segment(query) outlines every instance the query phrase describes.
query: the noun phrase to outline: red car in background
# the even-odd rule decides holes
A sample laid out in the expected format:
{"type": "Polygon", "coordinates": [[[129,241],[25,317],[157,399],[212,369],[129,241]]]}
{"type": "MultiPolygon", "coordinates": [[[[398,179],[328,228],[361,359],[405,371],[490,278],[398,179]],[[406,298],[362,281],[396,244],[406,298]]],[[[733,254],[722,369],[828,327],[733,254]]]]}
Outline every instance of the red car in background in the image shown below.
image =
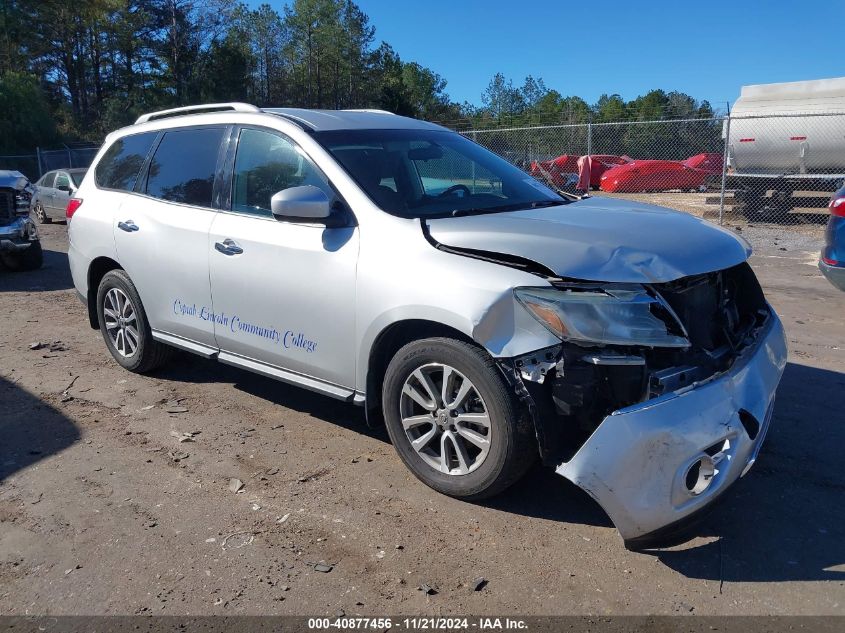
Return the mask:
{"type": "Polygon", "coordinates": [[[722,171],[722,155],[713,153],[704,153],[689,158],[684,161],[652,160],[638,160],[608,169],[601,177],[601,189],[608,192],[627,193],[649,192],[675,190],[698,190],[711,178],[722,171]]]}
{"type": "Polygon", "coordinates": [[[626,156],[608,155],[593,155],[588,156],[583,156],[578,160],[579,184],[579,189],[586,190],[586,172],[589,171],[589,184],[591,188],[599,188],[601,183],[601,177],[607,170],[616,166],[630,163],[632,159],[626,156]]]}
{"type": "Polygon", "coordinates": [[[711,174],[721,174],[723,166],[723,156],[719,153],[701,153],[687,159],[682,163],[688,167],[705,171],[711,174]]]}
{"type": "MultiPolygon", "coordinates": [[[[573,175],[577,176],[579,181],[585,178],[584,173],[589,168],[590,186],[599,188],[602,174],[608,169],[616,165],[624,164],[632,160],[627,156],[607,155],[600,155],[594,154],[589,156],[590,161],[588,166],[585,156],[564,154],[548,161],[533,161],[530,166],[530,173],[534,177],[548,182],[558,188],[564,189],[573,182],[573,175]]],[[[585,190],[587,187],[578,187],[585,190]]]]}
{"type": "Polygon", "coordinates": [[[531,175],[539,180],[544,181],[560,189],[566,189],[572,180],[572,174],[577,174],[578,170],[577,164],[579,156],[564,154],[553,159],[545,161],[532,161],[530,168],[531,175]]]}

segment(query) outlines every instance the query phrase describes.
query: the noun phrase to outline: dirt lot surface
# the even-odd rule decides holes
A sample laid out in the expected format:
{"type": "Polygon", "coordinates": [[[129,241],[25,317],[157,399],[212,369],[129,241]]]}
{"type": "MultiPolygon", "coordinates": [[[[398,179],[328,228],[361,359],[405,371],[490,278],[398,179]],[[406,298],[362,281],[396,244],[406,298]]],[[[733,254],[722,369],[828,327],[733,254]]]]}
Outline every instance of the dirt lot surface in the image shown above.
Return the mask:
{"type": "Polygon", "coordinates": [[[507,494],[479,506],[446,498],[424,487],[402,466],[382,432],[368,432],[359,409],[209,361],[180,354],[168,368],[148,378],[128,373],[112,361],[73,290],[67,264],[65,226],[43,227],[47,263],[41,271],[16,275],[0,270],[0,614],[493,614],[845,614],[845,331],[845,293],[837,293],[817,272],[819,232],[792,232],[791,227],[739,227],[758,249],[752,263],[787,329],[791,356],[779,393],[772,429],[758,463],[686,544],[647,553],[627,552],[607,518],[588,496],[551,471],[537,468],[507,494]],[[229,489],[233,477],[244,482],[240,493],[229,489]],[[488,581],[478,592],[470,586],[478,576],[488,581]],[[438,591],[430,596],[417,588],[425,583],[438,591]]]}

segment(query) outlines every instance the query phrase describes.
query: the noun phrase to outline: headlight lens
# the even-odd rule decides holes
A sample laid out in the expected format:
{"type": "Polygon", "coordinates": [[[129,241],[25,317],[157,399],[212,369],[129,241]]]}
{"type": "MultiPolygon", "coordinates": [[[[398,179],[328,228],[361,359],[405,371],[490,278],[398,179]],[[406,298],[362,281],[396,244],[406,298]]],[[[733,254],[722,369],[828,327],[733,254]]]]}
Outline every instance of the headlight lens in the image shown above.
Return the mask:
{"type": "Polygon", "coordinates": [[[609,287],[602,290],[562,290],[550,288],[516,288],[515,294],[520,303],[542,324],[563,340],[595,344],[636,345],[655,347],[689,347],[689,342],[685,337],[670,333],[665,323],[652,312],[652,308],[661,304],[639,287],[621,287],[609,287]]]}

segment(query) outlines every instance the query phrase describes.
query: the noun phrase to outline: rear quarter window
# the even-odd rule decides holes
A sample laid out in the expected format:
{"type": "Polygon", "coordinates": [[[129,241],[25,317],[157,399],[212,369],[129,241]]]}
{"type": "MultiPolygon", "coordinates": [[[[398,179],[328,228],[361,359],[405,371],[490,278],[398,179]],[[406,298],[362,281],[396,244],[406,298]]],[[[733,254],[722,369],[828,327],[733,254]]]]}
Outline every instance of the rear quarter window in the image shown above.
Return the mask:
{"type": "Polygon", "coordinates": [[[103,188],[130,191],[134,188],[141,168],[157,136],[158,132],[149,132],[123,137],[115,141],[108,149],[98,163],[95,172],[95,181],[98,186],[103,188]]]}

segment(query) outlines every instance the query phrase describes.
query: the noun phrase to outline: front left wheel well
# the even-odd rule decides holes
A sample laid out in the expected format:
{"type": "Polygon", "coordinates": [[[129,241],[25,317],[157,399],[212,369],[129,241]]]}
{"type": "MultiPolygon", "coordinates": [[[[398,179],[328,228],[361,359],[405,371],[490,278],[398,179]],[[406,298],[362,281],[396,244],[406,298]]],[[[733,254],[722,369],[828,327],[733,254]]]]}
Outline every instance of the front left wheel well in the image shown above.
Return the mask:
{"type": "Polygon", "coordinates": [[[384,421],[381,410],[381,389],[387,367],[396,352],[410,342],[426,338],[447,337],[475,345],[478,344],[463,333],[456,329],[438,322],[419,319],[412,319],[393,323],[383,330],[375,340],[370,351],[366,384],[366,414],[368,427],[382,426],[384,421]]]}
{"type": "Polygon", "coordinates": [[[87,301],[89,322],[92,329],[99,329],[96,301],[97,294],[97,290],[103,278],[109,271],[122,268],[117,262],[107,257],[97,257],[91,263],[88,270],[87,301]]]}

